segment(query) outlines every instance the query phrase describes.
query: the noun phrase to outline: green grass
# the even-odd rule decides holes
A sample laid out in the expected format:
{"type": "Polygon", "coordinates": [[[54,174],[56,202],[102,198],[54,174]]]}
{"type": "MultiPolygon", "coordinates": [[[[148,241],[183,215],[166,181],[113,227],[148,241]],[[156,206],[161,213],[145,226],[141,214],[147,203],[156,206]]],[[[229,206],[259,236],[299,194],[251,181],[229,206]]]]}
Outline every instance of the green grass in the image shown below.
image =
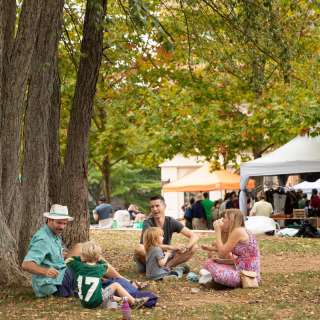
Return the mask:
{"type": "MultiPolygon", "coordinates": [[[[223,291],[208,290],[202,289],[196,294],[191,293],[191,289],[198,286],[188,282],[184,279],[174,283],[151,282],[151,288],[159,297],[159,302],[157,308],[132,311],[133,319],[189,319],[212,319],[216,320],[235,319],[293,319],[319,319],[320,311],[320,272],[314,271],[312,264],[314,258],[320,255],[320,241],[315,239],[279,239],[271,237],[260,237],[259,241],[263,260],[271,265],[270,270],[264,270],[262,274],[263,285],[257,289],[239,289],[223,291]],[[292,259],[300,259],[304,269],[299,272],[291,269],[292,259]],[[273,259],[279,255],[281,259],[274,262],[275,266],[279,269],[278,263],[282,263],[281,272],[273,272],[272,267],[273,259]]],[[[88,310],[81,307],[78,300],[73,298],[67,299],[53,297],[42,299],[35,299],[31,288],[0,288],[0,319],[30,319],[34,320],[65,319],[77,320],[86,319],[121,319],[121,313],[102,309],[88,310]]],[[[96,231],[91,236],[104,248],[104,253],[109,261],[126,276],[142,280],[142,276],[136,273],[132,259],[132,253],[135,246],[139,241],[139,233],[130,232],[96,231]]],[[[205,252],[199,251],[193,258],[190,264],[193,271],[199,270],[206,257],[205,252]]],[[[213,238],[211,234],[202,234],[200,244],[212,242],[213,238]]],[[[175,241],[183,241],[183,238],[175,237],[175,241]]]]}
{"type": "Polygon", "coordinates": [[[290,253],[300,253],[315,254],[319,254],[320,250],[320,239],[300,238],[278,238],[270,237],[267,239],[263,239],[259,241],[261,252],[264,254],[275,254],[287,252],[290,253]]]}

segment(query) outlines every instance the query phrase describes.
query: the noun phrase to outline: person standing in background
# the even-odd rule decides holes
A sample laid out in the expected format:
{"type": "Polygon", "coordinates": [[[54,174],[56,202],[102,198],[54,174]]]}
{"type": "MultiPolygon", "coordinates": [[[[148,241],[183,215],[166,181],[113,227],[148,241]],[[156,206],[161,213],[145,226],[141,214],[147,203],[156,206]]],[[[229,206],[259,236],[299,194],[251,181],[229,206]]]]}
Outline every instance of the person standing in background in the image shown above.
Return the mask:
{"type": "Polygon", "coordinates": [[[217,219],[221,218],[220,213],[220,206],[222,202],[222,199],[219,199],[214,202],[213,212],[212,213],[213,221],[217,220],[217,219]]]}
{"type": "Polygon", "coordinates": [[[303,193],[301,198],[298,202],[298,209],[304,209],[306,207],[306,203],[308,199],[307,194],[303,193]]]}
{"type": "Polygon", "coordinates": [[[202,201],[201,199],[201,204],[204,210],[207,223],[207,228],[210,230],[214,229],[213,228],[213,223],[212,225],[213,219],[212,209],[214,205],[214,202],[209,199],[209,194],[208,192],[204,192],[203,195],[204,199],[202,201]]]}
{"type": "Polygon", "coordinates": [[[310,201],[310,205],[312,209],[320,209],[320,197],[319,197],[317,189],[312,189],[312,195],[310,201]]]}
{"type": "Polygon", "coordinates": [[[265,201],[265,195],[266,194],[262,193],[258,196],[258,200],[260,201],[255,202],[250,212],[250,216],[262,216],[269,217],[271,216],[273,212],[273,208],[271,204],[269,202],[265,201]]]}
{"type": "Polygon", "coordinates": [[[201,204],[202,199],[203,201],[203,197],[201,193],[196,196],[196,201],[192,206],[192,224],[193,230],[203,230],[207,229],[207,226],[205,216],[205,212],[202,205],[201,204]]]}
{"type": "Polygon", "coordinates": [[[185,226],[191,230],[193,229],[192,226],[192,205],[194,204],[195,200],[194,198],[191,198],[189,203],[190,204],[186,206],[184,212],[185,226]]]}

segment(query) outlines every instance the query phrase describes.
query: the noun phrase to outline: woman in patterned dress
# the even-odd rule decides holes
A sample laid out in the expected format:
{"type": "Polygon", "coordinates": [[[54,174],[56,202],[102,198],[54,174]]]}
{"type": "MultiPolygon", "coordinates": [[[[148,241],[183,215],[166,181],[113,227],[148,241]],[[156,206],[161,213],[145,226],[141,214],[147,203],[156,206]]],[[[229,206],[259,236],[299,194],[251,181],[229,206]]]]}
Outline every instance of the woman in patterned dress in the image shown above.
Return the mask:
{"type": "Polygon", "coordinates": [[[241,286],[240,273],[241,270],[248,270],[256,272],[258,281],[260,282],[260,254],[258,245],[254,235],[250,234],[245,228],[243,213],[238,209],[226,209],[222,218],[214,222],[214,228],[216,235],[216,239],[215,246],[201,246],[204,250],[209,251],[209,258],[204,265],[204,269],[208,270],[210,273],[214,282],[225,286],[235,288],[241,286]],[[229,258],[234,263],[230,264],[224,264],[220,262],[224,259],[216,259],[212,258],[211,251],[217,251],[219,257],[229,258]]]}

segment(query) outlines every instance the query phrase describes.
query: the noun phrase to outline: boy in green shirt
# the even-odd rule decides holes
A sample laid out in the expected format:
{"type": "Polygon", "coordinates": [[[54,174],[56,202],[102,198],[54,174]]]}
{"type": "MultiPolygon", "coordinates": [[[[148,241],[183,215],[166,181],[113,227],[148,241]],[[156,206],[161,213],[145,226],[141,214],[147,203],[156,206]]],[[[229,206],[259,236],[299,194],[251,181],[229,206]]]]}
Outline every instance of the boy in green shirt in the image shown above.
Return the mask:
{"type": "Polygon", "coordinates": [[[81,257],[75,257],[69,258],[66,262],[67,266],[74,272],[78,287],[78,294],[82,305],[87,308],[95,308],[101,305],[105,306],[109,306],[112,301],[121,301],[123,297],[127,297],[129,303],[133,307],[141,307],[149,298],[134,298],[118,283],[113,283],[104,289],[102,287],[102,278],[104,275],[108,275],[108,265],[106,261],[101,258],[101,248],[93,242],[89,241],[82,244],[81,251],[81,257]],[[114,296],[115,293],[118,296],[114,296]]]}
{"type": "Polygon", "coordinates": [[[213,229],[213,225],[212,208],[214,204],[214,202],[209,199],[209,194],[208,192],[204,192],[203,194],[204,200],[201,200],[201,204],[205,212],[207,224],[208,229],[211,230],[213,229]]]}

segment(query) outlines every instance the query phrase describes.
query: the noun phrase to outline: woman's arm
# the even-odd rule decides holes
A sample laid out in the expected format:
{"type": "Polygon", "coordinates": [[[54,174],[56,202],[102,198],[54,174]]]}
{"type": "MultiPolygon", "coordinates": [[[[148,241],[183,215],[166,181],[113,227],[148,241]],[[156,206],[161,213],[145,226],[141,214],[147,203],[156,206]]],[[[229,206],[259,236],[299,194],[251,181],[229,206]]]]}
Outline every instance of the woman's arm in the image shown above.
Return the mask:
{"type": "Polygon", "coordinates": [[[217,248],[214,242],[211,246],[209,245],[201,245],[201,248],[206,251],[207,251],[208,257],[210,259],[212,259],[214,256],[215,255],[214,252],[217,252],[217,248]]]}
{"type": "Polygon", "coordinates": [[[217,248],[216,248],[215,244],[210,245],[212,246],[208,245],[201,245],[201,248],[206,251],[213,252],[217,252],[217,248]]]}
{"type": "Polygon", "coordinates": [[[218,252],[219,255],[224,257],[229,256],[231,252],[239,241],[244,241],[248,240],[248,236],[244,228],[242,227],[237,228],[232,231],[229,235],[227,240],[226,243],[222,243],[221,230],[221,224],[218,226],[219,223],[217,219],[217,225],[215,222],[216,240],[216,245],[218,252]]]}

